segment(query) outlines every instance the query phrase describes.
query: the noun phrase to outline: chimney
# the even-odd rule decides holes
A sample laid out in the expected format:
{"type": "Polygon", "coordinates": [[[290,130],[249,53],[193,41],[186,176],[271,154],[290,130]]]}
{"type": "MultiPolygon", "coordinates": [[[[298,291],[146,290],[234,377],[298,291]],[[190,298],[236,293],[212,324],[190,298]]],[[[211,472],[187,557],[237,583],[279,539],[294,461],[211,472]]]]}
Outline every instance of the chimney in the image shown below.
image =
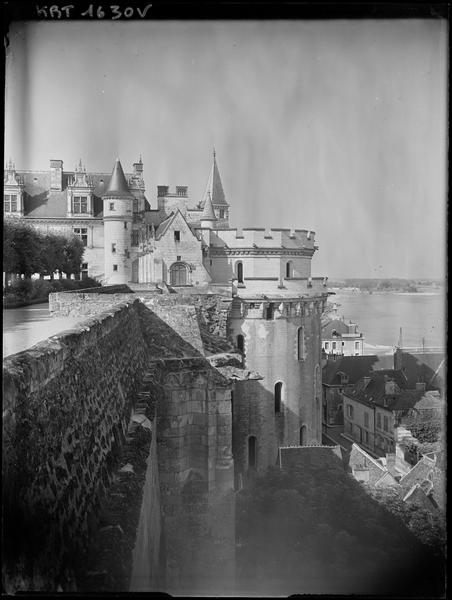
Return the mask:
{"type": "Polygon", "coordinates": [[[392,380],[387,380],[389,381],[385,381],[385,393],[386,395],[390,395],[396,393],[396,385],[394,381],[392,380]]]}
{"type": "Polygon", "coordinates": [[[50,187],[51,191],[62,191],[63,160],[50,159],[50,187]]]}
{"type": "Polygon", "coordinates": [[[169,186],[157,186],[157,196],[159,197],[163,197],[167,195],[168,193],[169,186]]]}
{"type": "Polygon", "coordinates": [[[421,391],[425,392],[426,390],[426,383],[424,382],[416,382],[416,389],[417,391],[421,391]]]}

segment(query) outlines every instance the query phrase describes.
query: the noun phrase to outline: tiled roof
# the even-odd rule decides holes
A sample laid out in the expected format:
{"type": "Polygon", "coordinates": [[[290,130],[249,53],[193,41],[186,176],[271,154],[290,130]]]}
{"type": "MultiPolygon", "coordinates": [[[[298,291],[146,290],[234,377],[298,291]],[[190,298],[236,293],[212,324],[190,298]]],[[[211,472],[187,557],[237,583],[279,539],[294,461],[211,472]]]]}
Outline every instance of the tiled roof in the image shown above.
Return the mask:
{"type": "Polygon", "coordinates": [[[416,484],[420,484],[431,477],[435,468],[435,461],[423,456],[411,470],[400,479],[400,483],[405,493],[406,493],[416,484]]]}
{"type": "Polygon", "coordinates": [[[362,377],[372,370],[378,367],[379,359],[378,355],[351,356],[343,356],[339,355],[335,359],[329,358],[326,365],[322,368],[322,383],[329,385],[344,385],[340,373],[342,373],[348,377],[348,384],[354,384],[362,377]]]}

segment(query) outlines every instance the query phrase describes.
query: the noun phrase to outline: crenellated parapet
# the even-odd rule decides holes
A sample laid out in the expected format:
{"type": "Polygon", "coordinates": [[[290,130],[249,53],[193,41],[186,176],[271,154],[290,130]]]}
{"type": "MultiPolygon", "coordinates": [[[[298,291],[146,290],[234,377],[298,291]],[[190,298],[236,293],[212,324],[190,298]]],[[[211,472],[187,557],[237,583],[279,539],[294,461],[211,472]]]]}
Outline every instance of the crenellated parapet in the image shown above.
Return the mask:
{"type": "Polygon", "coordinates": [[[235,228],[233,229],[225,229],[214,231],[208,237],[208,242],[212,249],[219,248],[232,253],[236,251],[250,252],[256,254],[260,251],[267,252],[277,252],[288,253],[292,250],[304,251],[307,255],[312,255],[316,249],[314,241],[315,232],[307,230],[277,229],[253,228],[235,228]]]}

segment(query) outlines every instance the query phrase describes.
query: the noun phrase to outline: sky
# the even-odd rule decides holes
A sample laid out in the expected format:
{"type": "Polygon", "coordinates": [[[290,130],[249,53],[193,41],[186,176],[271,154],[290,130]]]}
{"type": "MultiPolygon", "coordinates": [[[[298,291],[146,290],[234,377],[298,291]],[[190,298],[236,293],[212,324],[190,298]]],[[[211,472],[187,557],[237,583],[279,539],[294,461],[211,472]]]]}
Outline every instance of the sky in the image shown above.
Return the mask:
{"type": "Polygon", "coordinates": [[[155,208],[157,185],[188,185],[192,204],[202,199],[215,150],[227,200],[231,208],[231,226],[308,229],[316,232],[317,251],[312,261],[313,275],[333,278],[362,277],[442,278],[446,269],[447,134],[447,23],[443,20],[373,20],[289,21],[258,21],[31,22],[11,24],[6,63],[5,128],[5,161],[11,157],[18,170],[48,170],[50,159],[62,159],[65,169],[72,170],[80,158],[88,171],[110,172],[117,156],[127,172],[141,154],[148,199],[155,208]]]}

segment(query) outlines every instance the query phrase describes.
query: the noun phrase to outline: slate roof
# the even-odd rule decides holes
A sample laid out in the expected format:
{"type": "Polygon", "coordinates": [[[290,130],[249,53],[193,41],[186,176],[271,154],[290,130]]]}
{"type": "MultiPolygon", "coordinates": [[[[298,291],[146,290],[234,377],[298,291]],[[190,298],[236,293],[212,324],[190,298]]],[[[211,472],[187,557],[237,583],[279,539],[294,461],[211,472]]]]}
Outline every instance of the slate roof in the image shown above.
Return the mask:
{"type": "Polygon", "coordinates": [[[204,220],[210,220],[215,221],[217,220],[215,215],[211,197],[210,192],[209,193],[208,191],[206,200],[205,200],[203,212],[201,217],[201,221],[204,220]]]}
{"type": "MultiPolygon", "coordinates": [[[[63,171],[62,178],[62,191],[50,191],[50,172],[46,171],[17,171],[17,175],[21,178],[24,184],[24,218],[67,218],[67,191],[68,183],[72,181],[76,171],[63,171]]],[[[97,218],[102,218],[103,214],[103,202],[101,197],[105,192],[111,177],[111,173],[87,173],[87,177],[92,183],[94,187],[93,194],[93,216],[97,218]]],[[[145,210],[149,212],[150,208],[149,202],[145,198],[145,210]]],[[[130,178],[133,174],[126,173],[125,178],[130,178]]],[[[90,219],[89,214],[85,218],[90,219]]]]}
{"type": "Polygon", "coordinates": [[[334,330],[339,338],[344,334],[352,333],[355,335],[361,335],[355,332],[357,325],[354,323],[352,323],[352,331],[350,331],[348,323],[341,319],[333,319],[322,324],[322,338],[329,339],[334,336],[333,335],[334,330]]]}
{"type": "Polygon", "coordinates": [[[366,404],[375,404],[390,410],[401,410],[413,408],[423,395],[422,390],[412,390],[408,389],[408,384],[402,371],[390,369],[381,369],[383,370],[372,371],[368,373],[369,381],[367,382],[364,377],[360,378],[354,386],[344,391],[345,395],[350,398],[366,404]],[[388,379],[394,381],[399,389],[393,393],[386,393],[386,389],[385,384],[388,379]],[[386,398],[387,406],[383,403],[386,398]]]}
{"type": "Polygon", "coordinates": [[[226,200],[221,179],[216,160],[216,155],[214,151],[212,166],[207,183],[205,192],[200,206],[203,208],[208,197],[208,193],[210,195],[213,206],[229,206],[226,200]]]}
{"type": "Polygon", "coordinates": [[[329,359],[322,370],[322,383],[329,386],[338,385],[347,385],[342,383],[341,373],[345,374],[348,378],[348,384],[355,384],[358,380],[376,367],[376,365],[378,369],[379,357],[376,355],[350,356],[337,355],[335,359],[329,359]]]}
{"type": "Polygon", "coordinates": [[[338,468],[343,469],[342,454],[340,446],[329,446],[313,445],[311,446],[288,446],[279,448],[279,463],[281,468],[300,467],[307,465],[317,466],[319,469],[324,468],[338,468]]]}
{"type": "Polygon", "coordinates": [[[169,216],[163,221],[160,224],[156,230],[155,235],[156,240],[160,239],[166,232],[171,224],[178,214],[183,218],[188,228],[193,234],[196,238],[196,235],[193,230],[192,224],[188,222],[178,208],[175,212],[171,212],[169,216]]]}
{"type": "Polygon", "coordinates": [[[396,353],[396,359],[398,368],[403,369],[410,385],[410,387],[414,387],[416,382],[422,381],[426,383],[426,389],[440,389],[444,385],[445,377],[445,357],[444,352],[411,352],[407,350],[399,349],[396,353]]]}
{"type": "Polygon", "coordinates": [[[108,184],[102,196],[114,197],[127,198],[134,198],[133,194],[129,190],[121,164],[119,158],[117,158],[108,184]]]}

